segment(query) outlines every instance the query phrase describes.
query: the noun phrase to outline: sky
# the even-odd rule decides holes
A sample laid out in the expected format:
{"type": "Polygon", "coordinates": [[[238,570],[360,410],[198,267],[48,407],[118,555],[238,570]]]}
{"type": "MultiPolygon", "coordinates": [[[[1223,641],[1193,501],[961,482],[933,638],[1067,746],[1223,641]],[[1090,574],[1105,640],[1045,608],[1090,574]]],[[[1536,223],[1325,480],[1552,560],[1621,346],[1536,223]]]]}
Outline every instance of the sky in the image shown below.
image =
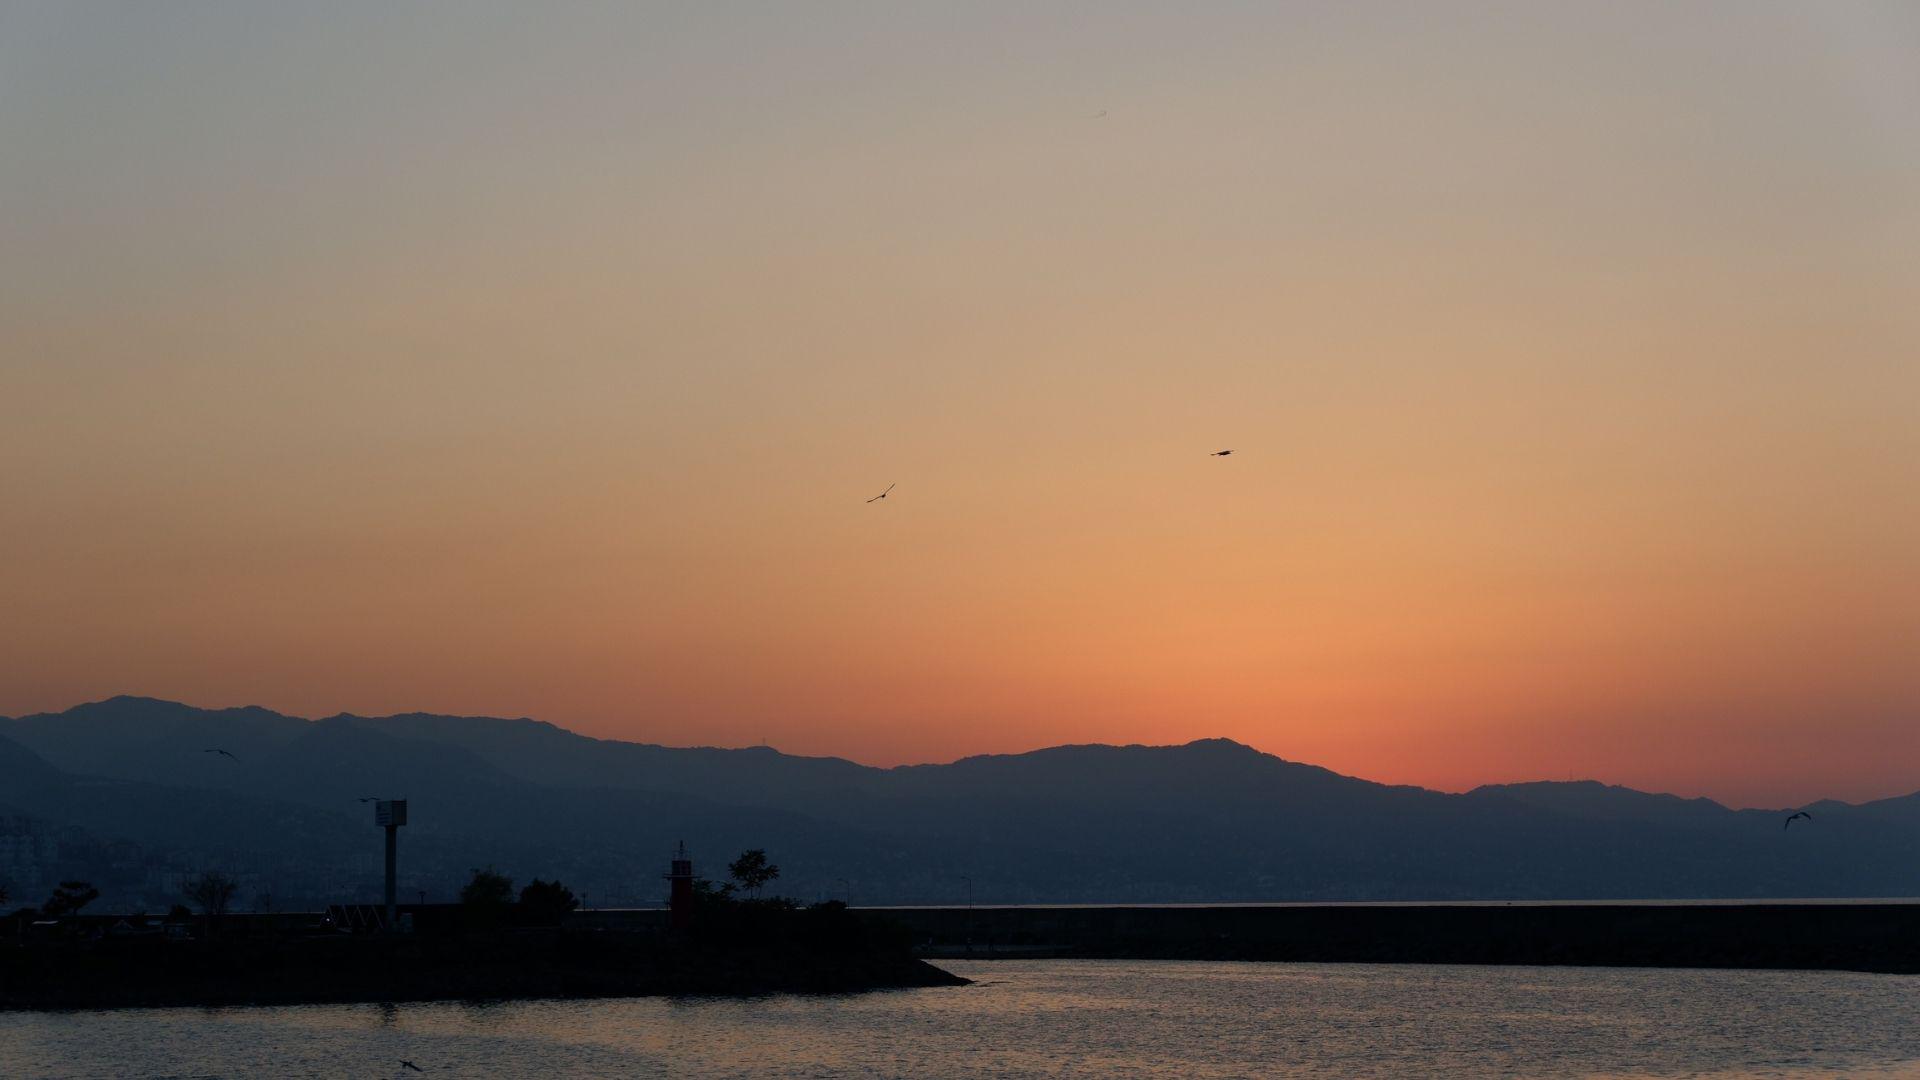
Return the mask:
{"type": "Polygon", "coordinates": [[[1460,790],[1483,782],[1584,777],[1756,806],[1920,790],[1920,9],[1906,3],[1490,4],[105,4],[0,0],[0,713],[18,715],[126,693],[312,715],[422,711],[539,717],[589,734],[679,744],[752,745],[891,765],[1081,741],[1171,743],[1218,735],[1365,778],[1460,790]]]}

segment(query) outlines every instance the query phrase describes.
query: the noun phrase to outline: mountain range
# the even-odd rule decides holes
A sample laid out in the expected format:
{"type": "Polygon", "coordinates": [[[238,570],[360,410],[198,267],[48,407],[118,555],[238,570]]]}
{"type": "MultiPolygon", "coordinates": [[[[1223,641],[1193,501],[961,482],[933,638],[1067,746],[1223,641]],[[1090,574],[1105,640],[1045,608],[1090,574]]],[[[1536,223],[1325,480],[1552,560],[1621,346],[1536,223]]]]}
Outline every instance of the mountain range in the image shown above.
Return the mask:
{"type": "Polygon", "coordinates": [[[520,878],[560,876],[597,905],[657,904],[669,849],[686,840],[703,875],[719,878],[733,853],[761,847],[784,869],[776,890],[805,899],[851,894],[857,904],[964,902],[1015,903],[1905,896],[1920,894],[1920,794],[1860,804],[1821,801],[1788,830],[1784,811],[1747,810],[1587,781],[1490,785],[1459,794],[1368,782],[1215,738],[1174,746],[1080,745],[890,769],[757,749],[680,748],[586,737],[537,720],[412,714],[308,720],[258,708],[209,710],[148,698],[118,697],[64,711],[0,720],[0,814],[116,844],[115,866],[60,866],[59,874],[93,874],[118,903],[163,907],[183,874],[218,868],[282,906],[371,899],[377,893],[381,839],[364,798],[409,798],[411,818],[400,839],[404,892],[448,899],[474,867],[492,866],[520,878]]]}

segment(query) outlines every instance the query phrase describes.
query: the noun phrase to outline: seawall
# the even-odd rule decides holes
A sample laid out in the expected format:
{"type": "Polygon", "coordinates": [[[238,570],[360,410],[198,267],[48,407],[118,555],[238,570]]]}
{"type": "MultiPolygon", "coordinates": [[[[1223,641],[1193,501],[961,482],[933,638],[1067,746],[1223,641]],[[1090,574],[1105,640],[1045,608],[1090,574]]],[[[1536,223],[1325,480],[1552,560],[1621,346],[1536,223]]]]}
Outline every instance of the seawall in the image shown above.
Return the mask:
{"type": "Polygon", "coordinates": [[[1810,903],[1322,905],[1182,907],[1024,907],[871,909],[861,914],[906,925],[920,956],[1220,959],[1273,961],[1828,969],[1920,973],[1920,903],[1810,903]]]}

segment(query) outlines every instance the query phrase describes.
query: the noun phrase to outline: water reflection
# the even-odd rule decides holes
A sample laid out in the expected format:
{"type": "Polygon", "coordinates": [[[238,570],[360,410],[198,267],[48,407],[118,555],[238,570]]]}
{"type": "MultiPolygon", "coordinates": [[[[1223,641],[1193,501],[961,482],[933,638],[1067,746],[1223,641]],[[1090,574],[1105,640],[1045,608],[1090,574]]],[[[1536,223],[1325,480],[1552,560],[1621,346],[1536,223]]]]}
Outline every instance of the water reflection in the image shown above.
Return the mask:
{"type": "Polygon", "coordinates": [[[0,1015],[0,1076],[391,1075],[404,1057],[440,1076],[1005,1076],[1009,1077],[1472,1076],[1920,1076],[1920,978],[1839,973],[1033,961],[954,963],[976,986],[820,998],[678,999],[378,1005],[0,1015]]]}

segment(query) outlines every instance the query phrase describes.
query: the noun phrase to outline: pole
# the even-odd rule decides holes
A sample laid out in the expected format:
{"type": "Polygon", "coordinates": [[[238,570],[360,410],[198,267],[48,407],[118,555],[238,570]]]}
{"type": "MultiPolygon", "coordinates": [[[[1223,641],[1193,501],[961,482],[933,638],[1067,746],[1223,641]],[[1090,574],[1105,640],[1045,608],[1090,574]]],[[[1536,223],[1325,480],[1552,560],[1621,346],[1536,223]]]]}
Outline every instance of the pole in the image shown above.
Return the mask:
{"type": "Polygon", "coordinates": [[[397,928],[396,898],[397,894],[397,826],[389,823],[385,828],[385,911],[386,925],[389,930],[397,928]]]}

